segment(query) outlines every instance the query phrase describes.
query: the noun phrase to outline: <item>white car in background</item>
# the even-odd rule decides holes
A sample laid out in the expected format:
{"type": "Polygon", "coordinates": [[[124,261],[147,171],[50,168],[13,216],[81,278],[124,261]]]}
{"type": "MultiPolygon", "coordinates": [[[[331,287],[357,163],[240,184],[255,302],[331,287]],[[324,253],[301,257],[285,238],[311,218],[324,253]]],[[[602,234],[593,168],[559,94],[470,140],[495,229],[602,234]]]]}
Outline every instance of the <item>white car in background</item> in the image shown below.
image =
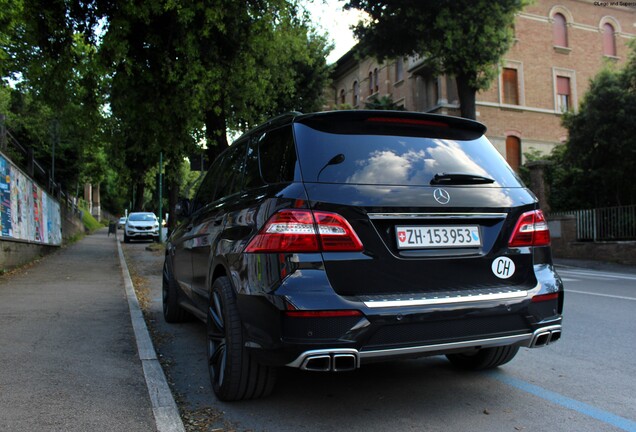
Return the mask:
{"type": "Polygon", "coordinates": [[[123,229],[126,223],[128,217],[124,216],[120,218],[117,225],[118,225],[118,229],[123,229]]]}
{"type": "Polygon", "coordinates": [[[148,212],[134,212],[129,214],[124,227],[124,242],[129,243],[131,239],[149,239],[155,241],[159,241],[159,223],[157,218],[154,213],[148,212]]]}

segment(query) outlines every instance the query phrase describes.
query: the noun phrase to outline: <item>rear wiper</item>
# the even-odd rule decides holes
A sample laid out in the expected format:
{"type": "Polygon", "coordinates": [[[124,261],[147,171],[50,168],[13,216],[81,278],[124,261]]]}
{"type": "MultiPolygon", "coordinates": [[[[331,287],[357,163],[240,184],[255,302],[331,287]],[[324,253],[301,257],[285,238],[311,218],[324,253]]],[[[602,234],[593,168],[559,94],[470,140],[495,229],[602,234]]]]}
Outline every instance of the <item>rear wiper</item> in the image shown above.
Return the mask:
{"type": "Polygon", "coordinates": [[[488,184],[496,182],[491,178],[479,175],[466,173],[438,173],[431,179],[430,184],[433,185],[457,185],[480,184],[488,184]]]}

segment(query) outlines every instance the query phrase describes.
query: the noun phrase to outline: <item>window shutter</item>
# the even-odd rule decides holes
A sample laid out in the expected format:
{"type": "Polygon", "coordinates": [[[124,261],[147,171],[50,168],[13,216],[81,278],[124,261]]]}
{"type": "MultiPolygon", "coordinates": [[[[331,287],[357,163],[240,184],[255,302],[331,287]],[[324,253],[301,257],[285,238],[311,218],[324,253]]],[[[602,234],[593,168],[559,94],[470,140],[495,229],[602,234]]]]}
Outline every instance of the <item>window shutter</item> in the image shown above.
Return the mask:
{"type": "Polygon", "coordinates": [[[504,103],[506,104],[519,105],[518,90],[518,81],[517,70],[512,68],[504,68],[502,73],[503,89],[503,95],[504,103]]]}
{"type": "Polygon", "coordinates": [[[603,51],[604,55],[611,56],[616,56],[615,33],[614,28],[610,23],[605,23],[603,27],[603,51]]]}
{"type": "Polygon", "coordinates": [[[568,47],[566,20],[562,14],[558,13],[553,16],[553,45],[563,47],[568,47]]]}
{"type": "Polygon", "coordinates": [[[557,94],[562,95],[570,95],[570,79],[567,77],[562,77],[558,76],[557,79],[557,94]]]}

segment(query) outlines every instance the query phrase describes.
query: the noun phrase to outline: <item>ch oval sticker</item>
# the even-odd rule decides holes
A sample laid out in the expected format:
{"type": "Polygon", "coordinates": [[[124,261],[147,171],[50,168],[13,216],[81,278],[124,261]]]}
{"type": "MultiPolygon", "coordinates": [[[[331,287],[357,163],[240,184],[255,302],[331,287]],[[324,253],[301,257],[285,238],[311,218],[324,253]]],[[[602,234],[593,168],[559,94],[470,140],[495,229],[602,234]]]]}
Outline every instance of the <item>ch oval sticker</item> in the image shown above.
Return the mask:
{"type": "Polygon", "coordinates": [[[509,258],[505,257],[497,257],[493,262],[491,268],[495,276],[501,279],[507,279],[514,275],[515,271],[515,265],[513,261],[509,258]]]}

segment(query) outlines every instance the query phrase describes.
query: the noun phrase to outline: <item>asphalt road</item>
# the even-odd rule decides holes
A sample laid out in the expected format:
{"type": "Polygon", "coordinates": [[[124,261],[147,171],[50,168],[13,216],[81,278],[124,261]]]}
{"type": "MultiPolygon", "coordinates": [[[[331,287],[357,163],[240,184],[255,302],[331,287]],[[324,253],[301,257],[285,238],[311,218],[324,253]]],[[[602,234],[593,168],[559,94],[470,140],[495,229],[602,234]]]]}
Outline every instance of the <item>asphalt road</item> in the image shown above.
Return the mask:
{"type": "Polygon", "coordinates": [[[522,349],[512,362],[494,371],[470,373],[453,370],[443,356],[365,366],[358,371],[341,374],[319,374],[282,368],[274,394],[267,399],[228,404],[217,401],[211,391],[205,362],[204,325],[198,322],[170,325],[164,322],[161,313],[161,276],[162,252],[146,251],[146,243],[124,245],[129,264],[135,273],[146,280],[151,302],[148,309],[150,324],[155,330],[156,348],[164,360],[177,399],[186,413],[186,426],[191,430],[212,430],[188,426],[187,419],[197,415],[218,416],[211,428],[225,425],[226,429],[262,431],[366,431],[636,431],[636,319],[636,273],[594,270],[569,267],[559,268],[566,285],[565,318],[562,340],[543,349],[522,349]]]}

